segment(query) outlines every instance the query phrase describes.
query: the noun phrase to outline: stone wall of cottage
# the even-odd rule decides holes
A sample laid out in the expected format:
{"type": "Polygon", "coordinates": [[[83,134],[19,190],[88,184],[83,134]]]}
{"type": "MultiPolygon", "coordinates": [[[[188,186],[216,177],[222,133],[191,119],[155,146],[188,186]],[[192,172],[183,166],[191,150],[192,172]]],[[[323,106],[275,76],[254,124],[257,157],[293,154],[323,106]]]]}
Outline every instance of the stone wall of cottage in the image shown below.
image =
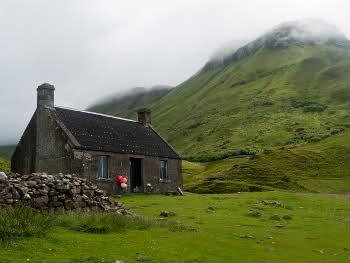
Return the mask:
{"type": "Polygon", "coordinates": [[[150,184],[152,187],[152,192],[157,193],[176,192],[178,187],[183,188],[183,181],[181,171],[181,160],[158,157],[146,156],[140,155],[124,154],[96,151],[89,151],[73,150],[74,161],[76,169],[76,174],[80,170],[82,175],[110,193],[117,194],[121,192],[118,184],[115,183],[117,176],[120,175],[127,178],[130,183],[129,164],[130,158],[140,158],[142,161],[142,173],[143,189],[139,189],[143,192],[149,191],[145,185],[150,184]],[[97,157],[102,155],[103,156],[108,156],[109,178],[96,178],[97,170],[97,157]],[[165,181],[160,180],[160,160],[168,160],[168,179],[165,181]]]}
{"type": "Polygon", "coordinates": [[[141,192],[148,191],[145,186],[149,183],[152,187],[152,192],[157,193],[176,192],[179,186],[182,190],[183,184],[181,170],[181,160],[140,155],[122,154],[98,151],[78,150],[74,149],[65,133],[58,126],[50,112],[46,109],[42,109],[34,115],[14,153],[12,160],[12,171],[17,173],[24,174],[35,172],[43,172],[51,174],[56,174],[60,173],[69,174],[75,174],[90,180],[106,191],[110,194],[119,194],[122,192],[119,184],[116,184],[116,177],[120,175],[128,178],[130,183],[129,166],[130,158],[138,158],[142,159],[142,174],[143,188],[139,189],[141,192]],[[96,178],[97,172],[97,162],[96,158],[101,155],[108,156],[109,164],[109,178],[105,179],[96,178]],[[168,160],[168,179],[165,181],[160,181],[160,160],[168,160]]]}
{"type": "Polygon", "coordinates": [[[54,118],[48,109],[38,109],[36,116],[36,131],[37,129],[36,135],[37,139],[36,146],[36,155],[35,172],[45,172],[54,174],[57,173],[71,173],[71,146],[68,138],[62,129],[58,127],[58,126],[54,118]]]}
{"type": "Polygon", "coordinates": [[[44,172],[53,174],[62,173],[70,173],[72,169],[71,164],[72,156],[71,145],[68,138],[62,130],[57,125],[49,110],[45,109],[40,109],[35,112],[14,152],[11,161],[11,170],[16,173],[23,174],[28,174],[34,172],[44,172]]]}

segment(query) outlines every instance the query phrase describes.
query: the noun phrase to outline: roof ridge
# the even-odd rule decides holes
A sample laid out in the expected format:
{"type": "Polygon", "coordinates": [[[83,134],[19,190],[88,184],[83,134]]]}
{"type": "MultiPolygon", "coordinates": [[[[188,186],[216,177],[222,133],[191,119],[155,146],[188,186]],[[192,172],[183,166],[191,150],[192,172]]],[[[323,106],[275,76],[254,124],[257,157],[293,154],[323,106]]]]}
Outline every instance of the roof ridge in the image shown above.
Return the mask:
{"type": "Polygon", "coordinates": [[[69,110],[80,112],[96,115],[104,117],[106,117],[122,120],[132,122],[138,123],[137,121],[129,119],[118,117],[110,115],[104,114],[88,111],[76,109],[67,107],[59,106],[55,105],[54,108],[59,108],[69,110]]]}

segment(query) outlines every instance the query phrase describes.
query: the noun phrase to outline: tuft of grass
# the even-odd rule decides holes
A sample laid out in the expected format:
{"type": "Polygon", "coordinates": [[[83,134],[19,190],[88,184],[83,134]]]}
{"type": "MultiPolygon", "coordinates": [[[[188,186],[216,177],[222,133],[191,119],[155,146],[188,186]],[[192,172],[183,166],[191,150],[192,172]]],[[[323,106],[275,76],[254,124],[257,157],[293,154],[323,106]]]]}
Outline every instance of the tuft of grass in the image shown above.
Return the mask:
{"type": "Polygon", "coordinates": [[[45,235],[53,225],[53,218],[49,214],[36,211],[27,206],[17,205],[19,206],[1,208],[0,213],[0,242],[5,242],[13,240],[18,238],[29,237],[39,237],[45,235]]]}
{"type": "Polygon", "coordinates": [[[103,212],[86,212],[82,213],[67,213],[58,217],[56,220],[56,225],[64,227],[73,230],[81,232],[100,234],[125,231],[127,229],[135,229],[139,230],[144,229],[148,229],[154,226],[161,226],[161,223],[151,219],[143,217],[137,216],[126,216],[115,213],[103,212]]]}

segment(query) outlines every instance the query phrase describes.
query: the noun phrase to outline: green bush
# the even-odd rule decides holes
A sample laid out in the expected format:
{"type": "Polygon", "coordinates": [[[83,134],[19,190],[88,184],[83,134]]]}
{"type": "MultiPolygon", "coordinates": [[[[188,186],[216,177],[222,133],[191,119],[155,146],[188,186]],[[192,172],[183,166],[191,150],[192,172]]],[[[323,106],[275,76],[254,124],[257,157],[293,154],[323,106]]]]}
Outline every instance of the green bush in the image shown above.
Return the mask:
{"type": "Polygon", "coordinates": [[[36,237],[40,236],[45,235],[53,224],[53,218],[48,214],[35,211],[29,207],[25,206],[18,205],[18,206],[2,208],[0,211],[0,242],[9,241],[17,238],[26,237],[36,237]]]}
{"type": "Polygon", "coordinates": [[[199,156],[183,156],[183,159],[193,162],[208,162],[222,160],[230,157],[242,155],[254,155],[256,154],[254,151],[246,149],[236,149],[238,150],[233,150],[225,152],[218,153],[214,155],[213,153],[203,154],[197,155],[199,156]]]}
{"type": "Polygon", "coordinates": [[[304,113],[305,112],[323,112],[327,107],[327,106],[319,104],[313,104],[305,106],[303,108],[304,113]]]}
{"type": "Polygon", "coordinates": [[[304,112],[323,112],[325,109],[326,111],[327,106],[319,103],[317,102],[305,100],[300,100],[293,98],[291,98],[291,103],[292,107],[297,108],[302,108],[304,112]]]}

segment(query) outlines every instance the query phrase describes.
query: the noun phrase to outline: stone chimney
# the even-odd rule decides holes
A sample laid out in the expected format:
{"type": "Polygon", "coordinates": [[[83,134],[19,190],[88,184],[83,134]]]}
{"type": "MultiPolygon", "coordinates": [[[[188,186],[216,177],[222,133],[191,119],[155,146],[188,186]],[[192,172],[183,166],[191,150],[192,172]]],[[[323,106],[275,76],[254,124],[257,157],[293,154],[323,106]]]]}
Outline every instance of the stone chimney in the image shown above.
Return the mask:
{"type": "Polygon", "coordinates": [[[55,89],[53,85],[46,83],[44,83],[37,87],[37,108],[42,108],[47,106],[49,107],[53,107],[54,105],[54,91],[55,89]]]}
{"type": "Polygon", "coordinates": [[[142,124],[147,127],[149,127],[151,124],[151,111],[149,109],[143,108],[144,109],[140,109],[137,111],[138,115],[138,122],[142,124]]]}

